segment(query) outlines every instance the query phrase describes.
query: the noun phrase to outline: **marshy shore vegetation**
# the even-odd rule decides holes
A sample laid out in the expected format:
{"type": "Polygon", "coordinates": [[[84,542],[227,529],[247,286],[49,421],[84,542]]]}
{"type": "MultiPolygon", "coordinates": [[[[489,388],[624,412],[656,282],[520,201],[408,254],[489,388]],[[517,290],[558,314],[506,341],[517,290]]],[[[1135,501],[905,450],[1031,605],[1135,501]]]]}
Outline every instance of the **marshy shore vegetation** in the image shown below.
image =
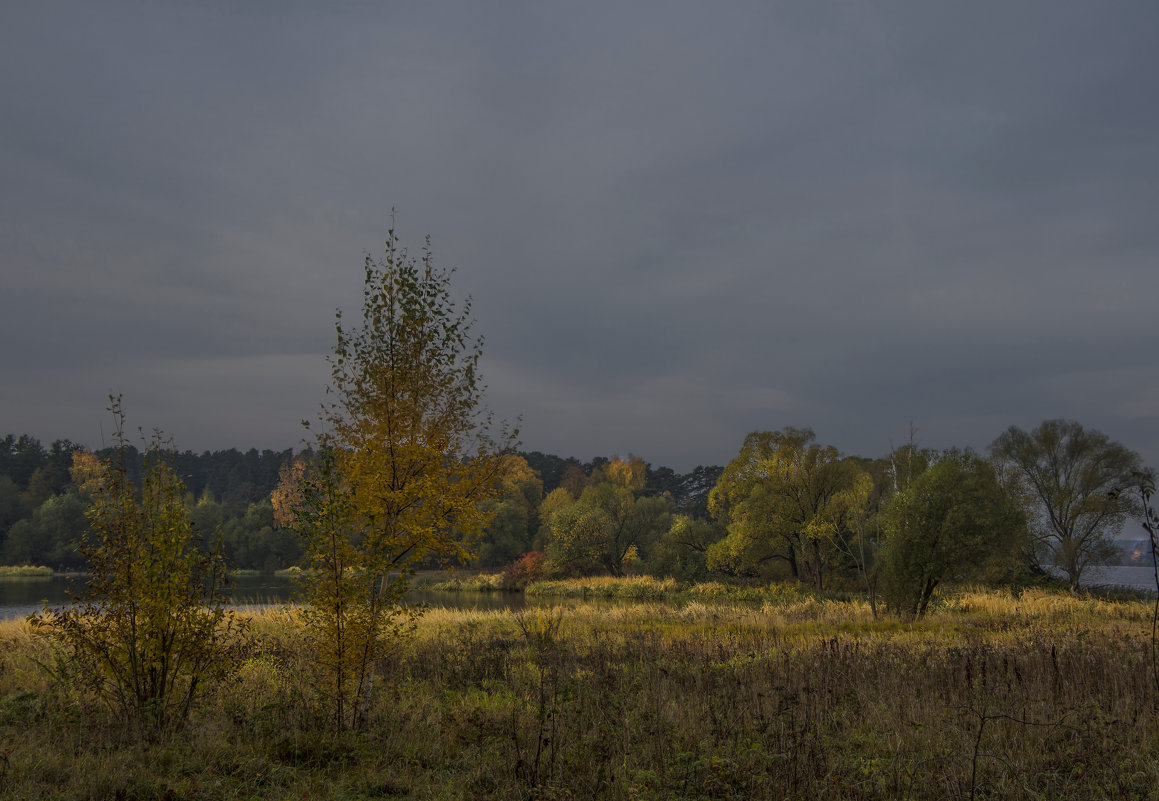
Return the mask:
{"type": "Polygon", "coordinates": [[[6,565],[0,567],[0,578],[51,578],[54,574],[52,567],[29,565],[6,565]]]}

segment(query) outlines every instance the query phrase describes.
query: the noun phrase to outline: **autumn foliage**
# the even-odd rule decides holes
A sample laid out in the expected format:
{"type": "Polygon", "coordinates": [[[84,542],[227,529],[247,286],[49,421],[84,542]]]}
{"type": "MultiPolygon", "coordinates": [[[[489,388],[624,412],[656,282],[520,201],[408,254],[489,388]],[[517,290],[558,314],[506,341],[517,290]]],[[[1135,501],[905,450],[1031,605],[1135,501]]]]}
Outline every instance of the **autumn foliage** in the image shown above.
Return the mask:
{"type": "Polygon", "coordinates": [[[119,459],[98,465],[86,458],[79,459],[77,473],[93,496],[89,512],[93,540],[80,546],[89,566],[89,582],[75,605],[33,616],[32,625],[63,645],[70,658],[60,664],[60,678],[87,685],[125,721],[154,730],[179,726],[185,721],[198,694],[229,666],[227,655],[241,626],[223,604],[224,564],[216,555],[203,552],[184,502],[185,487],[165,460],[162,440],[155,436],[146,454],[144,480],[139,490],[129,478],[125,458],[124,416],[119,397],[111,398],[119,459]]]}
{"type": "Polygon", "coordinates": [[[503,584],[508,587],[522,589],[532,582],[542,580],[549,576],[551,567],[544,552],[533,551],[524,554],[517,560],[505,568],[503,572],[503,584]]]}
{"type": "Polygon", "coordinates": [[[332,724],[340,728],[359,725],[372,690],[370,667],[389,649],[406,617],[400,603],[416,566],[428,561],[451,562],[468,559],[472,542],[487,523],[501,486],[503,448],[489,435],[489,421],[482,409],[483,388],[477,371],[482,346],[471,334],[470,303],[457,308],[449,293],[450,273],[434,266],[428,242],[420,259],[408,255],[391,229],[383,260],[366,259],[361,325],[350,328],[338,313],[337,340],[331,360],[330,404],[323,414],[313,462],[288,469],[285,505],[291,507],[308,556],[308,625],[320,653],[318,685],[327,699],[332,724]]]}

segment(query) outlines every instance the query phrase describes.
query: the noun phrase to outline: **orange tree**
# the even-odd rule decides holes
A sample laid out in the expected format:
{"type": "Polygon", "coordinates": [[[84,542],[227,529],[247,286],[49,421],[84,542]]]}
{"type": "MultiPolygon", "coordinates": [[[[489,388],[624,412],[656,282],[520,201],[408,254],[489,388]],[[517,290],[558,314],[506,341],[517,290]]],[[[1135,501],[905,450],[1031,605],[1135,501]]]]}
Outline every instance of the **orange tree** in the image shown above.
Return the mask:
{"type": "Polygon", "coordinates": [[[330,403],[324,408],[312,466],[303,474],[295,522],[307,551],[307,623],[318,648],[319,682],[332,723],[341,729],[363,723],[372,691],[373,664],[387,651],[405,618],[402,601],[416,566],[433,560],[448,563],[469,557],[471,543],[488,521],[500,488],[501,455],[513,434],[493,438],[478,369],[482,343],[472,335],[469,300],[458,308],[450,297],[450,272],[434,266],[428,239],[420,257],[408,256],[391,228],[382,260],[366,257],[361,325],[347,328],[338,312],[337,341],[331,358],[330,403]]]}

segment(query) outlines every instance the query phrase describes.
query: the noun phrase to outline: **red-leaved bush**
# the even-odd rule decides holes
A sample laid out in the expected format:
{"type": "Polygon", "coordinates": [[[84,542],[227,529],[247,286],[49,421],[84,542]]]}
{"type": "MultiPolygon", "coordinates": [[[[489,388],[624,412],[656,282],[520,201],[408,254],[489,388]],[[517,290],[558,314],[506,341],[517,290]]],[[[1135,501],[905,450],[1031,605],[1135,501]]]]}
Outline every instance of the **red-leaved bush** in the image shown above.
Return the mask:
{"type": "Polygon", "coordinates": [[[509,565],[504,570],[504,584],[515,589],[522,589],[532,582],[546,578],[549,572],[549,566],[546,556],[541,552],[533,551],[524,554],[517,560],[509,565]]]}

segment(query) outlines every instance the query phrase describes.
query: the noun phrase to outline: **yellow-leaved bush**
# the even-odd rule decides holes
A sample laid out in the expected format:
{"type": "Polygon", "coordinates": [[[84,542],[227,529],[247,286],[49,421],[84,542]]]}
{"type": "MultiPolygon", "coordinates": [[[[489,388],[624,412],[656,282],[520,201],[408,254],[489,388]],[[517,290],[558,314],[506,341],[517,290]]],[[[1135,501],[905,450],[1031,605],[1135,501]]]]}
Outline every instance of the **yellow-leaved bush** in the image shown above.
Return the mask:
{"type": "Polygon", "coordinates": [[[244,626],[224,605],[225,565],[219,554],[204,552],[184,501],[185,486],[166,460],[165,442],[156,435],[145,452],[140,488],[132,481],[120,396],[111,397],[118,457],[88,468],[87,491],[92,495],[89,515],[92,537],[78,546],[88,562],[89,580],[72,606],[31,616],[32,626],[64,646],[66,658],[57,665],[59,676],[87,685],[128,723],[140,724],[150,730],[178,727],[186,720],[198,694],[229,669],[244,626]]]}

